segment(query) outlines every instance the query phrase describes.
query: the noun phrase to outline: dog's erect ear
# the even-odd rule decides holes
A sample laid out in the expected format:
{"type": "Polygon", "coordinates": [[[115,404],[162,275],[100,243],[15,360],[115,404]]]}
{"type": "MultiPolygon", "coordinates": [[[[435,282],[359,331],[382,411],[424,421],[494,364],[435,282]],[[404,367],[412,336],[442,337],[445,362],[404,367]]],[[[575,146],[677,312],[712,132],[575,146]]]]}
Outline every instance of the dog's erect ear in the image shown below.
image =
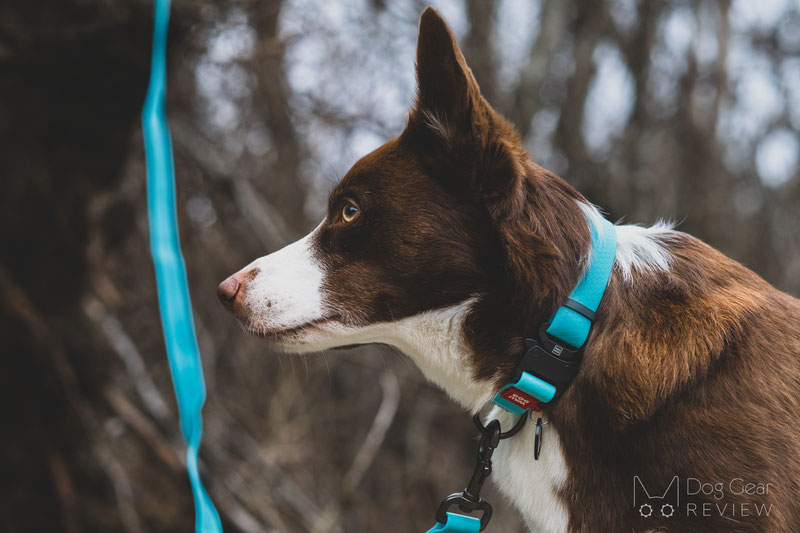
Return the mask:
{"type": "Polygon", "coordinates": [[[421,15],[416,59],[418,91],[415,107],[412,112],[413,118],[421,121],[446,142],[451,141],[456,132],[467,130],[473,121],[473,115],[479,111],[482,103],[479,88],[449,27],[439,13],[433,7],[428,7],[421,15]]]}
{"type": "MultiPolygon", "coordinates": [[[[421,16],[417,52],[417,75],[418,91],[416,101],[409,115],[407,127],[403,137],[413,142],[437,175],[456,186],[469,185],[472,193],[482,201],[489,203],[516,197],[512,205],[520,205],[522,166],[528,158],[527,153],[520,143],[515,129],[492,108],[481,95],[478,85],[448,25],[435,9],[428,7],[421,16]]],[[[502,211],[508,211],[509,205],[506,201],[502,211]]]]}

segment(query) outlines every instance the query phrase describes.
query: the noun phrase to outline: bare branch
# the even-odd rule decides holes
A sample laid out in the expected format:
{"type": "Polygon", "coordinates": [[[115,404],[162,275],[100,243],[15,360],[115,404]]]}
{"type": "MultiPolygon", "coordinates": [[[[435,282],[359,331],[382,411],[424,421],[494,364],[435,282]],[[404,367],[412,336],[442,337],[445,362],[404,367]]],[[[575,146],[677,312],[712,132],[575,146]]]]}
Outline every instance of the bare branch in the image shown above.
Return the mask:
{"type": "Polygon", "coordinates": [[[397,376],[392,371],[386,371],[381,376],[380,381],[382,392],[382,401],[376,414],[371,427],[342,482],[342,488],[339,498],[329,502],[315,523],[312,532],[317,533],[327,533],[338,519],[343,502],[347,500],[360,482],[364,474],[368,470],[383,442],[399,406],[400,392],[397,376]]]}
{"type": "Polygon", "coordinates": [[[127,334],[118,319],[109,313],[103,302],[92,296],[87,296],[83,302],[83,308],[86,315],[94,323],[123,362],[132,383],[144,405],[153,417],[161,422],[167,421],[171,416],[171,410],[153,381],[142,357],[131,338],[127,334]]]}

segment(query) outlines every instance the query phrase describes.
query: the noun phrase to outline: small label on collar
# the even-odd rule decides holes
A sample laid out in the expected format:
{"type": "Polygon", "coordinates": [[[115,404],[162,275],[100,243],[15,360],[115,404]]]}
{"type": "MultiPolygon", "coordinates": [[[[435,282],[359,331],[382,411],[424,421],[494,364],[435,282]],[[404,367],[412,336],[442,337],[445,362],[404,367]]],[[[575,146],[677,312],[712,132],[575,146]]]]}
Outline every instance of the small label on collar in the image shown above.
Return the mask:
{"type": "Polygon", "coordinates": [[[500,397],[514,404],[523,409],[530,409],[539,412],[542,410],[540,402],[535,398],[524,392],[514,387],[510,387],[501,393],[500,397]]]}

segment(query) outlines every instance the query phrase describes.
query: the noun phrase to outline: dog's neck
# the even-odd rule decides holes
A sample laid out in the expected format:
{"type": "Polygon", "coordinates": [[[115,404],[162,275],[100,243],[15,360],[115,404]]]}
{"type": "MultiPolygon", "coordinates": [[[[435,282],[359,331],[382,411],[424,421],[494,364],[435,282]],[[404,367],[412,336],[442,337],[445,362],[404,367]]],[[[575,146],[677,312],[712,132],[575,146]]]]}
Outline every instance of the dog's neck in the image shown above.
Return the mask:
{"type": "MultiPolygon", "coordinates": [[[[509,320],[504,325],[504,329],[513,328],[495,339],[499,344],[490,349],[495,356],[503,360],[505,364],[497,366],[494,372],[478,372],[473,362],[477,361],[475,344],[466,330],[472,327],[471,321],[477,318],[479,324],[482,312],[477,309],[490,302],[484,301],[488,295],[475,295],[466,300],[451,306],[422,313],[393,322],[382,333],[386,342],[410,356],[428,379],[442,388],[451,397],[472,413],[477,412],[489,402],[496,392],[499,378],[508,373],[506,367],[513,368],[517,363],[515,353],[509,353],[509,346],[515,345],[510,339],[521,339],[525,336],[534,334],[535,330],[523,331],[530,320],[509,320]],[[477,310],[477,315],[469,316],[477,310]]],[[[586,218],[586,231],[592,217],[602,217],[591,205],[580,202],[579,208],[586,218]]],[[[520,317],[530,312],[523,308],[512,310],[515,302],[508,302],[510,315],[520,317]]],[[[580,272],[584,264],[576,264],[568,275],[574,277],[580,272]]],[[[570,280],[567,285],[574,286],[577,280],[570,280]]],[[[584,257],[591,251],[586,250],[584,257]]],[[[539,310],[542,305],[535,305],[539,310]]]]}
{"type": "Polygon", "coordinates": [[[455,400],[471,412],[478,412],[493,396],[493,383],[489,380],[475,380],[470,364],[470,348],[464,336],[464,321],[478,297],[476,296],[458,304],[437,310],[429,311],[387,324],[385,341],[411,357],[428,379],[442,388],[455,400]]]}

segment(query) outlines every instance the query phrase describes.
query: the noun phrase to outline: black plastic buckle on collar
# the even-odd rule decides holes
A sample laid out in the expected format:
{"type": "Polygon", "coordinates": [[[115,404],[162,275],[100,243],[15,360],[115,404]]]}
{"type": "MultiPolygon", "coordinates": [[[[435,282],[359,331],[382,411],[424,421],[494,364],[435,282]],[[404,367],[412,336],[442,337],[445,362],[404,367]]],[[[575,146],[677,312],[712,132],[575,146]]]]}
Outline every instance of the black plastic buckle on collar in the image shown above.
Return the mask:
{"type": "Polygon", "coordinates": [[[553,385],[556,389],[555,397],[561,395],[577,374],[583,354],[583,348],[575,348],[557,339],[553,340],[546,332],[550,323],[545,323],[540,326],[537,339],[525,338],[525,352],[516,367],[513,382],[517,381],[524,371],[553,385]]]}
{"type": "Polygon", "coordinates": [[[491,456],[501,440],[511,437],[520,431],[528,418],[527,414],[521,416],[513,427],[505,433],[501,431],[500,422],[496,419],[483,426],[480,420],[480,415],[476,414],[473,418],[474,423],[481,433],[475,468],[467,486],[462,492],[452,494],[443,500],[436,513],[436,522],[444,524],[447,520],[447,511],[455,504],[462,512],[469,513],[476,511],[482,511],[479,531],[483,531],[490,521],[493,512],[491,504],[480,496],[480,492],[487,478],[492,472],[491,456]]]}

